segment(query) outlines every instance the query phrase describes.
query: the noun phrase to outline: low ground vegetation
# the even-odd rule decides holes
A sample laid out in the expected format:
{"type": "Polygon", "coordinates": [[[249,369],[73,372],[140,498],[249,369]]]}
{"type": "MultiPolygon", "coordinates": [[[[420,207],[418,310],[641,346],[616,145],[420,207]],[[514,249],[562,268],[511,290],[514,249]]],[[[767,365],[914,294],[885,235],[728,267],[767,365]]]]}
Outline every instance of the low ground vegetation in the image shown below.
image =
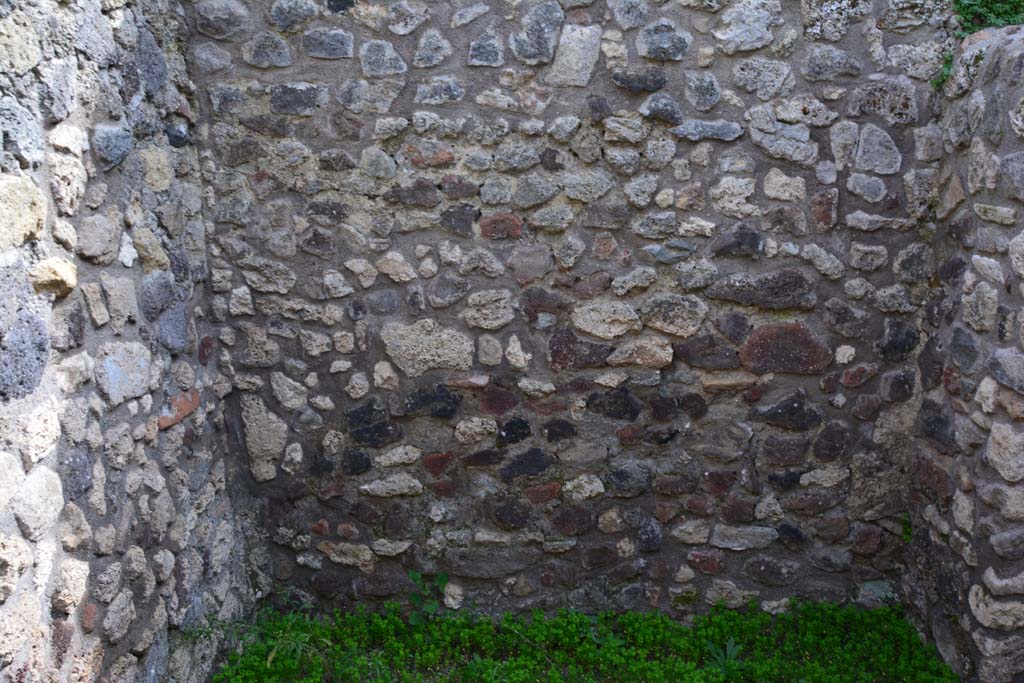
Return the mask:
{"type": "Polygon", "coordinates": [[[752,608],[742,611],[717,608],[686,626],[662,614],[631,612],[590,616],[574,611],[493,618],[413,609],[413,619],[393,604],[379,614],[364,610],[318,617],[301,611],[263,611],[254,623],[233,634],[239,647],[214,679],[214,683],[299,683],[470,682],[533,683],[634,682],[657,683],[954,683],[957,679],[894,607],[871,610],[821,603],[801,603],[776,616],[752,608]]]}
{"type": "Polygon", "coordinates": [[[961,19],[961,26],[964,33],[969,34],[988,27],[998,27],[1011,25],[1024,24],[1024,0],[955,0],[955,11],[961,19]]]}

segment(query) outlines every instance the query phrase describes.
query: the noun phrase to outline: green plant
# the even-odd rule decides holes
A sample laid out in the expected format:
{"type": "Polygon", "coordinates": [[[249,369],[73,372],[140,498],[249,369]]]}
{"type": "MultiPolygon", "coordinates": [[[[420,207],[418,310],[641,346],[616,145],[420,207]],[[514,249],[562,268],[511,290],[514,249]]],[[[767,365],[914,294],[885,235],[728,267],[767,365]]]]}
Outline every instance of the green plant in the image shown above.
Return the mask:
{"type": "Polygon", "coordinates": [[[740,656],[744,647],[736,643],[731,636],[723,647],[709,641],[706,644],[712,664],[720,670],[725,675],[731,675],[740,667],[740,656]]]}
{"type": "Polygon", "coordinates": [[[909,513],[904,513],[901,519],[901,526],[902,530],[901,537],[905,543],[910,543],[913,537],[914,528],[913,527],[913,521],[909,513]]]}
{"type": "Polygon", "coordinates": [[[955,0],[955,12],[960,17],[961,31],[964,35],[970,34],[988,27],[998,27],[1024,23],[1024,0],[955,0]]]}
{"type": "Polygon", "coordinates": [[[434,575],[432,579],[425,577],[422,573],[415,571],[409,571],[408,576],[415,586],[415,590],[410,593],[409,601],[413,609],[409,616],[410,624],[419,625],[437,616],[441,611],[443,605],[444,591],[448,581],[448,575],[443,572],[434,575]]]}
{"type": "Polygon", "coordinates": [[[439,683],[443,682],[546,683],[795,683],[952,683],[958,679],[921,640],[895,607],[870,610],[824,603],[794,603],[788,612],[772,616],[753,607],[740,611],[717,607],[685,626],[658,612],[589,615],[573,611],[493,618],[441,611],[428,620],[414,625],[395,604],[375,613],[362,609],[319,616],[307,611],[281,613],[265,609],[241,629],[245,642],[229,654],[226,665],[213,678],[213,683],[439,683]]]}
{"type": "Polygon", "coordinates": [[[944,56],[940,72],[931,81],[931,85],[936,89],[941,89],[952,75],[954,60],[954,54],[951,52],[947,52],[944,56]]]}

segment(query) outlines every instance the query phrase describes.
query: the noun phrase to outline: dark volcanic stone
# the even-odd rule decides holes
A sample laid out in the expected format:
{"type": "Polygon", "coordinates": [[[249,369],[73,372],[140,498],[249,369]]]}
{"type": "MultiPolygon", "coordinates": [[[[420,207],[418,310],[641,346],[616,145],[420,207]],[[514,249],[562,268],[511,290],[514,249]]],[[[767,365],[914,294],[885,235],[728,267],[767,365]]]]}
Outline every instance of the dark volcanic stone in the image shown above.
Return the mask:
{"type": "Polygon", "coordinates": [[[340,469],[344,474],[352,476],[362,474],[370,470],[372,466],[372,462],[370,456],[363,451],[352,449],[347,449],[342,453],[340,469]]]}
{"type": "Polygon", "coordinates": [[[574,437],[577,433],[576,428],[569,422],[563,419],[557,418],[544,424],[543,428],[545,436],[548,442],[554,443],[564,439],[574,437]]]}
{"type": "Polygon", "coordinates": [[[803,439],[786,438],[770,435],[765,440],[762,451],[766,464],[772,467],[791,467],[803,465],[805,461],[805,456],[809,443],[803,439]]]}
{"type": "Polygon", "coordinates": [[[755,410],[755,415],[757,419],[773,426],[796,431],[807,431],[819,425],[822,420],[822,415],[819,409],[808,400],[805,390],[801,388],[770,405],[755,410]]]}
{"type": "Polygon", "coordinates": [[[466,199],[474,197],[479,193],[479,188],[476,184],[461,176],[453,175],[445,175],[441,181],[441,191],[449,200],[466,199]]]}
{"type": "Polygon", "coordinates": [[[660,549],[662,544],[663,532],[661,524],[657,520],[647,517],[642,520],[637,529],[636,540],[637,549],[641,552],[646,553],[656,552],[660,549]]]}
{"type": "Polygon", "coordinates": [[[410,186],[394,186],[382,196],[385,200],[409,206],[432,208],[441,203],[442,199],[441,195],[433,181],[425,178],[416,178],[410,186]]]}
{"type": "Polygon", "coordinates": [[[642,495],[651,489],[653,477],[649,468],[641,463],[629,461],[616,464],[610,467],[606,476],[606,483],[611,497],[629,498],[642,495]]]}
{"type": "Polygon", "coordinates": [[[511,531],[520,529],[526,526],[530,519],[531,508],[518,501],[513,500],[509,500],[498,503],[493,509],[492,515],[497,525],[503,529],[511,531]]]}
{"type": "Polygon", "coordinates": [[[483,393],[480,398],[480,410],[486,414],[494,416],[499,416],[504,414],[519,404],[519,398],[515,393],[499,387],[488,387],[483,393]]]}
{"type": "Polygon", "coordinates": [[[765,245],[765,238],[759,229],[751,223],[743,221],[737,223],[726,233],[721,234],[713,240],[710,246],[711,253],[718,256],[744,257],[757,259],[764,253],[765,245]]]}
{"type": "Polygon", "coordinates": [[[485,449],[471,454],[462,459],[464,467],[487,467],[496,465],[502,462],[507,452],[503,449],[485,449]]]}
{"type": "Polygon", "coordinates": [[[697,393],[688,393],[679,398],[678,402],[680,409],[692,419],[696,420],[705,416],[708,411],[708,407],[707,400],[701,395],[697,393]]]}
{"type": "Polygon", "coordinates": [[[744,566],[744,572],[756,581],[769,586],[780,586],[787,585],[793,582],[798,574],[799,564],[791,561],[781,560],[766,556],[758,556],[747,561],[744,566]]]}
{"type": "Polygon", "coordinates": [[[802,271],[795,269],[783,269],[759,275],[750,275],[746,273],[738,273],[722,278],[711,285],[706,291],[709,297],[755,307],[776,310],[791,308],[812,308],[817,300],[814,280],[802,271]]]}
{"type": "Polygon", "coordinates": [[[792,550],[802,549],[809,541],[808,537],[805,535],[801,529],[793,524],[783,522],[777,529],[779,535],[779,539],[784,546],[792,550]]]}
{"type": "Polygon", "coordinates": [[[659,422],[664,422],[672,420],[678,414],[679,408],[676,398],[672,396],[666,396],[659,394],[652,394],[647,397],[647,401],[651,411],[652,419],[659,422]]]}
{"type": "Polygon", "coordinates": [[[1024,357],[1016,350],[1009,348],[1005,349],[999,349],[993,353],[988,362],[988,370],[996,381],[1020,394],[1024,394],[1024,357]]]}
{"type": "Polygon", "coordinates": [[[471,283],[467,279],[460,277],[449,270],[445,270],[435,277],[431,279],[426,288],[426,299],[433,308],[446,308],[458,302],[468,294],[471,288],[471,283]]]}
{"type": "Polygon", "coordinates": [[[726,570],[726,560],[725,555],[721,550],[715,549],[708,549],[706,550],[696,550],[692,551],[687,554],[687,560],[699,571],[705,574],[719,574],[726,570]]]}
{"type": "Polygon", "coordinates": [[[449,419],[455,416],[462,400],[462,396],[452,391],[443,385],[439,384],[433,387],[420,388],[413,391],[405,400],[405,414],[411,416],[425,414],[435,418],[449,419]]]}
{"type": "Polygon", "coordinates": [[[842,422],[829,422],[824,426],[814,444],[813,449],[814,458],[827,462],[837,460],[846,456],[855,441],[855,432],[842,422]]]}
{"type": "Polygon", "coordinates": [[[954,325],[952,331],[947,348],[949,353],[949,357],[965,375],[972,375],[979,370],[982,353],[978,340],[973,334],[961,327],[954,325]]]}
{"type": "Polygon", "coordinates": [[[315,228],[307,233],[299,242],[299,248],[305,252],[323,259],[328,259],[336,253],[336,246],[330,234],[320,229],[315,228]]]}
{"type": "Polygon", "coordinates": [[[603,367],[613,350],[613,346],[581,340],[570,330],[563,328],[554,332],[548,341],[548,349],[549,363],[552,370],[596,368],[603,367]]]}
{"type": "Polygon", "coordinates": [[[509,419],[499,430],[496,439],[496,444],[499,448],[521,442],[531,436],[532,430],[528,421],[520,417],[509,419]]]}
{"type": "Polygon", "coordinates": [[[390,421],[390,416],[377,398],[372,398],[362,405],[347,411],[346,416],[349,434],[356,443],[373,447],[380,447],[397,441],[402,438],[402,431],[399,426],[390,421]]]}
{"type": "Polygon", "coordinates": [[[826,314],[826,319],[830,327],[843,336],[849,338],[860,338],[864,336],[868,322],[868,314],[863,310],[856,308],[837,298],[832,298],[825,302],[826,314]]]}
{"type": "Polygon", "coordinates": [[[888,373],[882,377],[882,386],[885,398],[891,402],[904,402],[912,398],[916,379],[916,374],[914,370],[907,368],[888,373]]]}
{"type": "Polygon", "coordinates": [[[480,210],[473,206],[468,204],[459,204],[445,210],[441,215],[440,223],[442,227],[451,232],[464,237],[470,237],[473,233],[473,224],[480,216],[480,210]]]}
{"type": "Polygon", "coordinates": [[[741,344],[745,341],[751,330],[752,326],[748,317],[738,312],[725,312],[713,320],[714,325],[724,337],[735,344],[741,344]]]}
{"type": "Polygon", "coordinates": [[[306,207],[306,213],[312,221],[325,227],[337,227],[337,224],[349,215],[349,206],[340,202],[324,201],[317,200],[309,202],[306,207]]]}
{"type": "Polygon", "coordinates": [[[591,121],[595,122],[600,122],[612,115],[613,110],[607,98],[597,95],[589,95],[586,101],[588,108],[591,121]]]}
{"type": "Polygon", "coordinates": [[[906,360],[916,347],[920,338],[920,333],[916,326],[910,322],[902,319],[889,318],[885,320],[883,337],[876,345],[876,349],[881,357],[886,361],[895,363],[906,360]]]}
{"type": "Polygon", "coordinates": [[[517,238],[521,235],[523,224],[523,220],[514,214],[506,213],[497,213],[488,215],[480,219],[480,227],[481,235],[487,238],[495,240],[512,239],[517,238]]]}
{"type": "Polygon", "coordinates": [[[28,310],[21,310],[15,316],[7,329],[0,330],[0,399],[18,399],[29,395],[39,386],[47,363],[49,348],[49,336],[45,322],[28,310]]]}
{"type": "Polygon", "coordinates": [[[593,393],[587,399],[587,409],[609,418],[631,421],[636,420],[642,409],[642,404],[626,387],[621,387],[605,392],[593,393]]]}
{"type": "Polygon", "coordinates": [[[675,356],[690,366],[710,370],[718,370],[735,369],[740,367],[737,351],[723,340],[713,334],[705,334],[685,341],[673,344],[675,356]]]}
{"type": "Polygon", "coordinates": [[[656,67],[637,72],[616,71],[612,73],[612,80],[614,84],[634,94],[639,94],[657,91],[664,87],[667,81],[664,70],[656,67]]]}
{"type": "Polygon", "coordinates": [[[561,161],[558,150],[551,148],[546,148],[541,154],[541,165],[545,170],[552,171],[557,171],[564,170],[565,166],[561,161]]]}
{"type": "Polygon", "coordinates": [[[593,513],[589,510],[581,506],[568,505],[560,507],[551,519],[552,525],[558,533],[567,536],[579,536],[592,530],[596,525],[593,513]]]}
{"type": "Polygon", "coordinates": [[[535,476],[545,471],[556,462],[552,456],[537,447],[516,456],[507,464],[501,468],[499,473],[502,480],[509,483],[520,476],[535,476]]]}
{"type": "Polygon", "coordinates": [[[270,93],[270,105],[272,112],[281,114],[305,116],[310,115],[326,102],[327,92],[326,87],[305,83],[287,83],[271,86],[270,93]]]}
{"type": "Polygon", "coordinates": [[[666,93],[661,92],[650,95],[647,99],[639,108],[639,112],[645,117],[671,125],[678,125],[682,123],[684,119],[683,113],[677,101],[666,93]]]}
{"type": "Polygon", "coordinates": [[[757,374],[778,373],[811,374],[819,373],[829,365],[832,359],[832,353],[826,344],[820,339],[803,323],[780,323],[765,325],[757,328],[752,332],[739,352],[739,360],[746,369],[757,374]]]}
{"type": "Polygon", "coordinates": [[[944,452],[948,452],[956,448],[956,438],[950,410],[933,400],[927,399],[923,403],[917,417],[916,425],[919,433],[941,447],[944,452]]]}

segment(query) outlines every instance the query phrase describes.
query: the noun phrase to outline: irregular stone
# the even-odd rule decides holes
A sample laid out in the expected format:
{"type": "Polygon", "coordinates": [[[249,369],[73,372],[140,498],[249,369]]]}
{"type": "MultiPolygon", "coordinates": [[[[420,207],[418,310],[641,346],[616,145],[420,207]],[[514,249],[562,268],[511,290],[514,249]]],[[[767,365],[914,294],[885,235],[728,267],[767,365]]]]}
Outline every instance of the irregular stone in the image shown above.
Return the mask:
{"type": "Polygon", "coordinates": [[[527,65],[547,64],[554,56],[559,31],[565,18],[564,12],[558,2],[550,0],[533,5],[521,18],[521,31],[510,35],[508,39],[509,46],[517,59],[527,65]]]}
{"type": "Polygon", "coordinates": [[[314,28],[303,33],[303,46],[308,56],[320,59],[351,59],[354,55],[354,38],[352,33],[339,29],[314,28]]]}
{"type": "Polygon", "coordinates": [[[0,176],[0,252],[21,245],[26,241],[38,237],[44,227],[47,213],[47,203],[45,197],[36,185],[29,178],[5,174],[0,176]]]}
{"type": "Polygon", "coordinates": [[[733,69],[733,80],[735,85],[745,91],[755,94],[759,99],[765,101],[789,95],[795,86],[795,78],[789,65],[784,62],[756,57],[737,62],[733,69]]]}
{"type": "Polygon", "coordinates": [[[583,26],[570,24],[563,27],[558,47],[554,59],[545,76],[545,82],[550,85],[584,87],[589,83],[600,53],[602,29],[598,26],[583,26]]]}
{"type": "Polygon", "coordinates": [[[467,59],[467,65],[496,68],[505,65],[504,52],[502,43],[498,35],[492,30],[488,30],[470,43],[467,59]]]}
{"type": "Polygon", "coordinates": [[[890,125],[903,125],[916,122],[918,118],[918,108],[916,98],[916,86],[907,76],[889,76],[881,74],[876,74],[869,77],[869,82],[856,88],[849,97],[848,113],[851,117],[867,114],[875,114],[880,116],[890,125]]]}
{"type": "Polygon", "coordinates": [[[721,548],[739,551],[765,548],[772,544],[780,535],[774,528],[759,526],[729,526],[717,523],[712,531],[709,542],[711,545],[721,548]]]}
{"type": "Polygon", "coordinates": [[[792,308],[812,309],[817,301],[815,290],[814,281],[803,272],[796,269],[783,269],[760,275],[750,275],[746,273],[737,273],[718,280],[708,288],[707,294],[710,298],[730,301],[744,305],[773,310],[792,308]]]}
{"type": "Polygon", "coordinates": [[[98,388],[113,407],[129,399],[137,398],[148,392],[150,379],[151,354],[147,348],[138,342],[109,342],[100,346],[96,356],[95,379],[98,388]]]}
{"type": "Polygon", "coordinates": [[[659,293],[648,297],[640,307],[640,314],[644,324],[657,330],[683,338],[693,336],[699,330],[708,311],[707,305],[700,298],[690,295],[678,295],[666,293],[659,293]]]}
{"type": "Polygon", "coordinates": [[[460,315],[470,327],[491,330],[497,330],[509,324],[515,319],[516,315],[513,298],[509,290],[485,290],[472,293],[467,300],[467,307],[460,315]]]}
{"type": "Polygon", "coordinates": [[[201,0],[195,6],[196,24],[196,29],[201,33],[215,39],[226,40],[246,31],[249,25],[250,15],[246,6],[237,0],[201,0]]]}
{"type": "Polygon", "coordinates": [[[650,60],[662,62],[682,60],[693,41],[692,35],[668,18],[663,18],[644,27],[638,34],[636,40],[636,49],[639,56],[650,60]]]}
{"type": "Polygon", "coordinates": [[[378,77],[402,74],[406,72],[408,68],[405,62],[390,42],[379,40],[371,40],[366,42],[360,47],[359,56],[361,67],[364,75],[368,77],[378,77]]]}
{"type": "Polygon", "coordinates": [[[433,369],[453,369],[466,370],[472,366],[474,348],[472,340],[455,330],[443,327],[432,319],[422,319],[411,325],[391,322],[384,325],[380,335],[389,358],[404,372],[411,377],[417,377],[433,369]]]}
{"type": "Polygon", "coordinates": [[[773,28],[783,25],[782,9],[779,0],[740,0],[723,12],[720,18],[720,26],[713,31],[713,35],[720,43],[721,50],[727,55],[755,50],[768,45],[774,39],[773,28]]]}
{"type": "Polygon", "coordinates": [[[452,53],[452,46],[442,33],[436,29],[430,28],[421,35],[416,52],[413,57],[413,65],[418,68],[429,68],[443,63],[452,53]]]}
{"type": "Polygon", "coordinates": [[[808,400],[805,390],[801,388],[781,398],[770,405],[755,409],[755,417],[773,426],[796,431],[808,431],[821,423],[822,415],[819,408],[808,400]]]}
{"type": "Polygon", "coordinates": [[[899,171],[902,163],[902,156],[891,137],[883,130],[872,124],[868,123],[861,127],[856,153],[854,159],[854,166],[857,170],[868,171],[885,175],[895,174],[899,171]]]}
{"type": "Polygon", "coordinates": [[[573,325],[579,330],[603,339],[613,339],[632,331],[638,331],[643,327],[636,310],[631,306],[623,302],[611,301],[609,302],[597,302],[577,305],[574,309],[572,315],[573,325]]]}
{"type": "Polygon", "coordinates": [[[863,70],[860,60],[847,52],[830,45],[813,44],[810,45],[801,68],[801,73],[805,79],[811,82],[832,81],[842,76],[859,76],[863,70]]]}
{"type": "Polygon", "coordinates": [[[739,123],[725,120],[716,120],[710,121],[706,120],[690,119],[670,131],[673,135],[696,142],[707,140],[733,141],[743,135],[743,127],[739,123]]]}
{"type": "Polygon", "coordinates": [[[817,374],[824,370],[832,361],[832,353],[828,346],[805,325],[801,323],[774,323],[755,328],[739,351],[740,361],[746,369],[758,374],[774,373],[817,374]]]}
{"type": "Polygon", "coordinates": [[[287,424],[271,411],[258,396],[251,394],[243,394],[240,399],[242,421],[244,429],[246,447],[249,457],[249,469],[255,480],[259,482],[269,481],[277,477],[277,465],[287,446],[288,428],[287,424]]]}
{"type": "Polygon", "coordinates": [[[269,33],[260,33],[242,45],[242,52],[243,60],[248,64],[262,69],[287,67],[291,65],[292,61],[289,45],[285,40],[276,35],[269,33]]]}
{"type": "Polygon", "coordinates": [[[378,497],[415,496],[423,492],[423,484],[414,477],[406,473],[397,473],[378,480],[373,481],[359,487],[360,492],[366,495],[378,497]]]}

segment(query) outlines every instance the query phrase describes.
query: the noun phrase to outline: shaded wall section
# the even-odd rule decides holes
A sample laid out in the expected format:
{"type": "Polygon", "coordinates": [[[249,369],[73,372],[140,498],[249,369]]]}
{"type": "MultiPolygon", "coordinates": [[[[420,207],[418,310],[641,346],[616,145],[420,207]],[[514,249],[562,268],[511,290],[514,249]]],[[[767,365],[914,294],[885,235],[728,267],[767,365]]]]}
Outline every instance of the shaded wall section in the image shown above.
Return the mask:
{"type": "Polygon", "coordinates": [[[230,497],[227,482],[235,477],[222,455],[221,413],[213,385],[216,365],[201,312],[201,284],[207,276],[199,160],[191,133],[196,110],[181,51],[188,30],[178,3],[83,0],[68,2],[0,2],[0,405],[0,681],[205,681],[217,644],[178,644],[180,630],[207,615],[239,616],[256,594],[244,561],[249,541],[240,531],[253,514],[230,497]]]}
{"type": "Polygon", "coordinates": [[[934,283],[936,295],[929,312],[933,328],[918,358],[924,400],[916,425],[917,442],[912,471],[909,507],[915,517],[913,540],[908,553],[903,592],[936,639],[944,656],[967,675],[1002,683],[1021,680],[1024,670],[1024,544],[1024,424],[1024,368],[1021,305],[1024,247],[1021,217],[1024,185],[1024,34],[1019,28],[983,31],[967,39],[958,51],[952,75],[943,88],[947,101],[936,124],[941,128],[945,152],[936,174],[935,213],[939,223],[934,242],[940,255],[934,283]]]}

